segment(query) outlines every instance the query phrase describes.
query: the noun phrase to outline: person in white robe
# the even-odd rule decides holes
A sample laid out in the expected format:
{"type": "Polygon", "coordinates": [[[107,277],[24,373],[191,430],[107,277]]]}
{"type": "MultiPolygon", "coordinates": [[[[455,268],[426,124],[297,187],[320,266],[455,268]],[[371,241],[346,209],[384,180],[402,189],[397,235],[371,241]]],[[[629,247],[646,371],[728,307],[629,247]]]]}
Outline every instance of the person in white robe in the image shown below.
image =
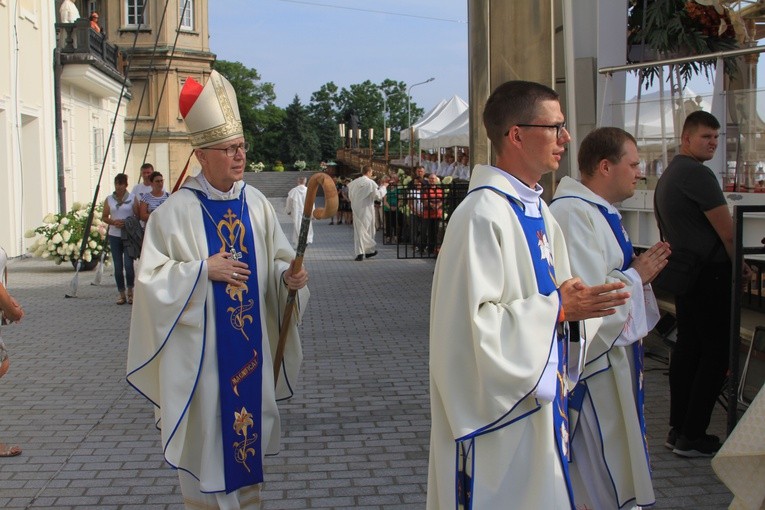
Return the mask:
{"type": "Polygon", "coordinates": [[[279,380],[275,384],[272,356],[279,338],[279,318],[290,289],[298,291],[299,313],[307,302],[307,270],[292,271],[294,252],[280,227],[276,211],[260,192],[242,182],[246,151],[235,93],[229,82],[214,70],[204,87],[189,77],[181,91],[180,104],[202,171],[164,202],[161,213],[149,216],[143,243],[142,263],[137,276],[127,360],[127,382],[153,403],[165,459],[178,473],[186,508],[259,509],[263,457],[279,450],[280,422],[276,399],[289,397],[295,386],[302,355],[296,324],[291,324],[279,380]]]}
{"type": "Polygon", "coordinates": [[[437,176],[441,177],[445,177],[453,174],[455,170],[455,160],[453,154],[447,154],[444,161],[442,161],[438,168],[436,172],[437,176]]]}
{"type": "MultiPolygon", "coordinates": [[[[293,223],[293,230],[291,238],[293,247],[297,248],[302,221],[307,191],[306,180],[305,176],[297,179],[297,185],[288,192],[285,208],[285,213],[291,216],[293,223]]],[[[307,235],[307,243],[313,243],[313,232],[312,223],[310,223],[307,235]]]]}
{"type": "Polygon", "coordinates": [[[59,10],[60,20],[61,23],[73,23],[80,18],[80,14],[78,9],[72,0],[62,0],[59,10]]]}
{"type": "Polygon", "coordinates": [[[542,188],[537,184],[543,174],[555,171],[570,137],[562,126],[564,119],[556,92],[541,84],[512,80],[498,87],[488,99],[483,115],[485,128],[497,155],[496,166],[476,165],[468,195],[451,216],[436,265],[431,296],[430,342],[430,390],[432,418],[427,498],[428,510],[467,508],[492,510],[498,508],[551,509],[574,508],[567,473],[567,435],[565,396],[570,377],[576,380],[577,368],[567,374],[567,349],[577,355],[584,344],[568,343],[564,321],[609,315],[627,299],[622,282],[589,288],[570,276],[566,246],[560,229],[541,199],[542,188]],[[530,128],[529,124],[550,126],[554,128],[530,128]]]}
{"type": "Polygon", "coordinates": [[[383,199],[387,191],[387,184],[378,185],[372,178],[372,167],[367,165],[362,168],[362,175],[351,182],[348,186],[348,191],[353,217],[354,249],[356,256],[355,260],[359,261],[376,255],[375,226],[374,201],[383,199]]]}
{"type": "Polygon", "coordinates": [[[463,155],[460,159],[460,161],[455,167],[452,177],[456,179],[466,180],[470,180],[470,174],[469,159],[467,155],[463,155]]]}
{"type": "Polygon", "coordinates": [[[577,507],[598,509],[619,509],[653,505],[655,501],[645,434],[643,411],[642,339],[655,325],[659,318],[659,311],[650,283],[666,264],[670,251],[668,243],[660,242],[636,257],[614,204],[633,196],[640,173],[640,160],[635,139],[621,128],[606,127],[593,130],[582,142],[578,156],[581,182],[565,176],[557,189],[550,209],[560,225],[567,242],[572,273],[589,286],[618,281],[623,282],[631,295],[629,301],[607,317],[583,321],[581,333],[588,340],[585,367],[578,384],[569,399],[572,449],[571,478],[577,507]]]}

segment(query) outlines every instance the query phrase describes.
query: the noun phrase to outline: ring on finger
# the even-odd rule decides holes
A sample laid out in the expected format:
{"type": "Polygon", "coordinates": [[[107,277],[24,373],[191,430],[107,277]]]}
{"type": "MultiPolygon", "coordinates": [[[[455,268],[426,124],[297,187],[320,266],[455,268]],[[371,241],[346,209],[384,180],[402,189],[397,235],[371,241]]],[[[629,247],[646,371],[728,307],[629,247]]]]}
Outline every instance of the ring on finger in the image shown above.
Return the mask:
{"type": "Polygon", "coordinates": [[[233,272],[232,274],[232,278],[237,279],[239,276],[240,275],[236,272],[233,272]]]}

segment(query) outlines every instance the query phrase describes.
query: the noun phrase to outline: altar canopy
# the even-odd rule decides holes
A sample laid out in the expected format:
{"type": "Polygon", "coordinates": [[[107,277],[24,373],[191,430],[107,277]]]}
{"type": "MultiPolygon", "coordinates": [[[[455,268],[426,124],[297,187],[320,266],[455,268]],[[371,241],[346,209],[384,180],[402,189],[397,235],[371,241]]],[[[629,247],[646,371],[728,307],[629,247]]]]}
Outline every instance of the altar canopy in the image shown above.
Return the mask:
{"type": "Polygon", "coordinates": [[[440,131],[427,137],[420,136],[420,147],[425,150],[436,149],[443,147],[450,147],[459,146],[464,147],[469,146],[469,110],[465,110],[451,122],[440,131]]]}
{"type": "MultiPolygon", "coordinates": [[[[414,129],[414,139],[421,139],[430,137],[442,130],[461,114],[468,110],[468,104],[455,94],[451,99],[442,101],[437,107],[432,110],[418,122],[412,125],[414,129]]],[[[409,140],[409,128],[400,131],[400,137],[403,142],[409,140]]]]}

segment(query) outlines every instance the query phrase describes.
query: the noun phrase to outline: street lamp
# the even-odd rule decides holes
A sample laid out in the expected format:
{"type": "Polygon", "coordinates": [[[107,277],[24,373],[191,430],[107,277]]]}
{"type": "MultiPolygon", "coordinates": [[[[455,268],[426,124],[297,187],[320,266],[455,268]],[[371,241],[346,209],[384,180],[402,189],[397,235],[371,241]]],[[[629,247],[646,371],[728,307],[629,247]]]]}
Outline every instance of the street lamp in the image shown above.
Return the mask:
{"type": "Polygon", "coordinates": [[[411,97],[410,90],[416,86],[428,83],[435,80],[434,76],[422,82],[416,83],[410,86],[407,91],[407,100],[408,122],[410,132],[409,143],[410,171],[413,167],[413,140],[414,132],[411,121],[411,106],[410,108],[411,97]]]}

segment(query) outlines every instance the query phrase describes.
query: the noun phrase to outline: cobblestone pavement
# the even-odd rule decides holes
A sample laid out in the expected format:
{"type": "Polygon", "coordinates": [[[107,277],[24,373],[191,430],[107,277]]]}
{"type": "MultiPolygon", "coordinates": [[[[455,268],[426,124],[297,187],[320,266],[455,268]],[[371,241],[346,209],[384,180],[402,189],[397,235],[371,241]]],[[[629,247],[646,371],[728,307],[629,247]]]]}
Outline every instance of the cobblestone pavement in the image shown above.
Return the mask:
{"type": "MultiPolygon", "coordinates": [[[[315,241],[306,253],[312,298],[301,328],[305,355],[304,366],[296,397],[282,407],[284,437],[280,454],[265,461],[264,508],[269,510],[314,508],[395,509],[424,509],[429,427],[428,390],[428,304],[434,260],[422,259],[396,260],[395,247],[378,245],[379,256],[354,263],[351,225],[329,225],[327,220],[315,223],[315,241]]],[[[95,273],[80,273],[78,298],[64,299],[73,275],[72,268],[37,259],[12,260],[9,270],[10,287],[27,311],[25,322],[2,329],[11,354],[11,371],[0,382],[0,440],[19,444],[24,450],[20,457],[0,459],[0,508],[182,509],[182,503],[176,473],[164,464],[150,405],[126,384],[124,377],[130,306],[115,306],[116,288],[108,268],[100,286],[91,286],[95,273]]],[[[648,359],[646,373],[648,436],[653,461],[657,508],[725,509],[732,497],[711,471],[708,459],[681,460],[663,447],[668,411],[666,364],[648,359]]],[[[724,415],[718,406],[710,433],[724,433],[724,415]]],[[[655,354],[666,355],[660,343],[654,344],[655,354]]],[[[284,201],[274,200],[280,212],[284,201]]],[[[285,232],[292,228],[284,217],[285,232]]]]}

